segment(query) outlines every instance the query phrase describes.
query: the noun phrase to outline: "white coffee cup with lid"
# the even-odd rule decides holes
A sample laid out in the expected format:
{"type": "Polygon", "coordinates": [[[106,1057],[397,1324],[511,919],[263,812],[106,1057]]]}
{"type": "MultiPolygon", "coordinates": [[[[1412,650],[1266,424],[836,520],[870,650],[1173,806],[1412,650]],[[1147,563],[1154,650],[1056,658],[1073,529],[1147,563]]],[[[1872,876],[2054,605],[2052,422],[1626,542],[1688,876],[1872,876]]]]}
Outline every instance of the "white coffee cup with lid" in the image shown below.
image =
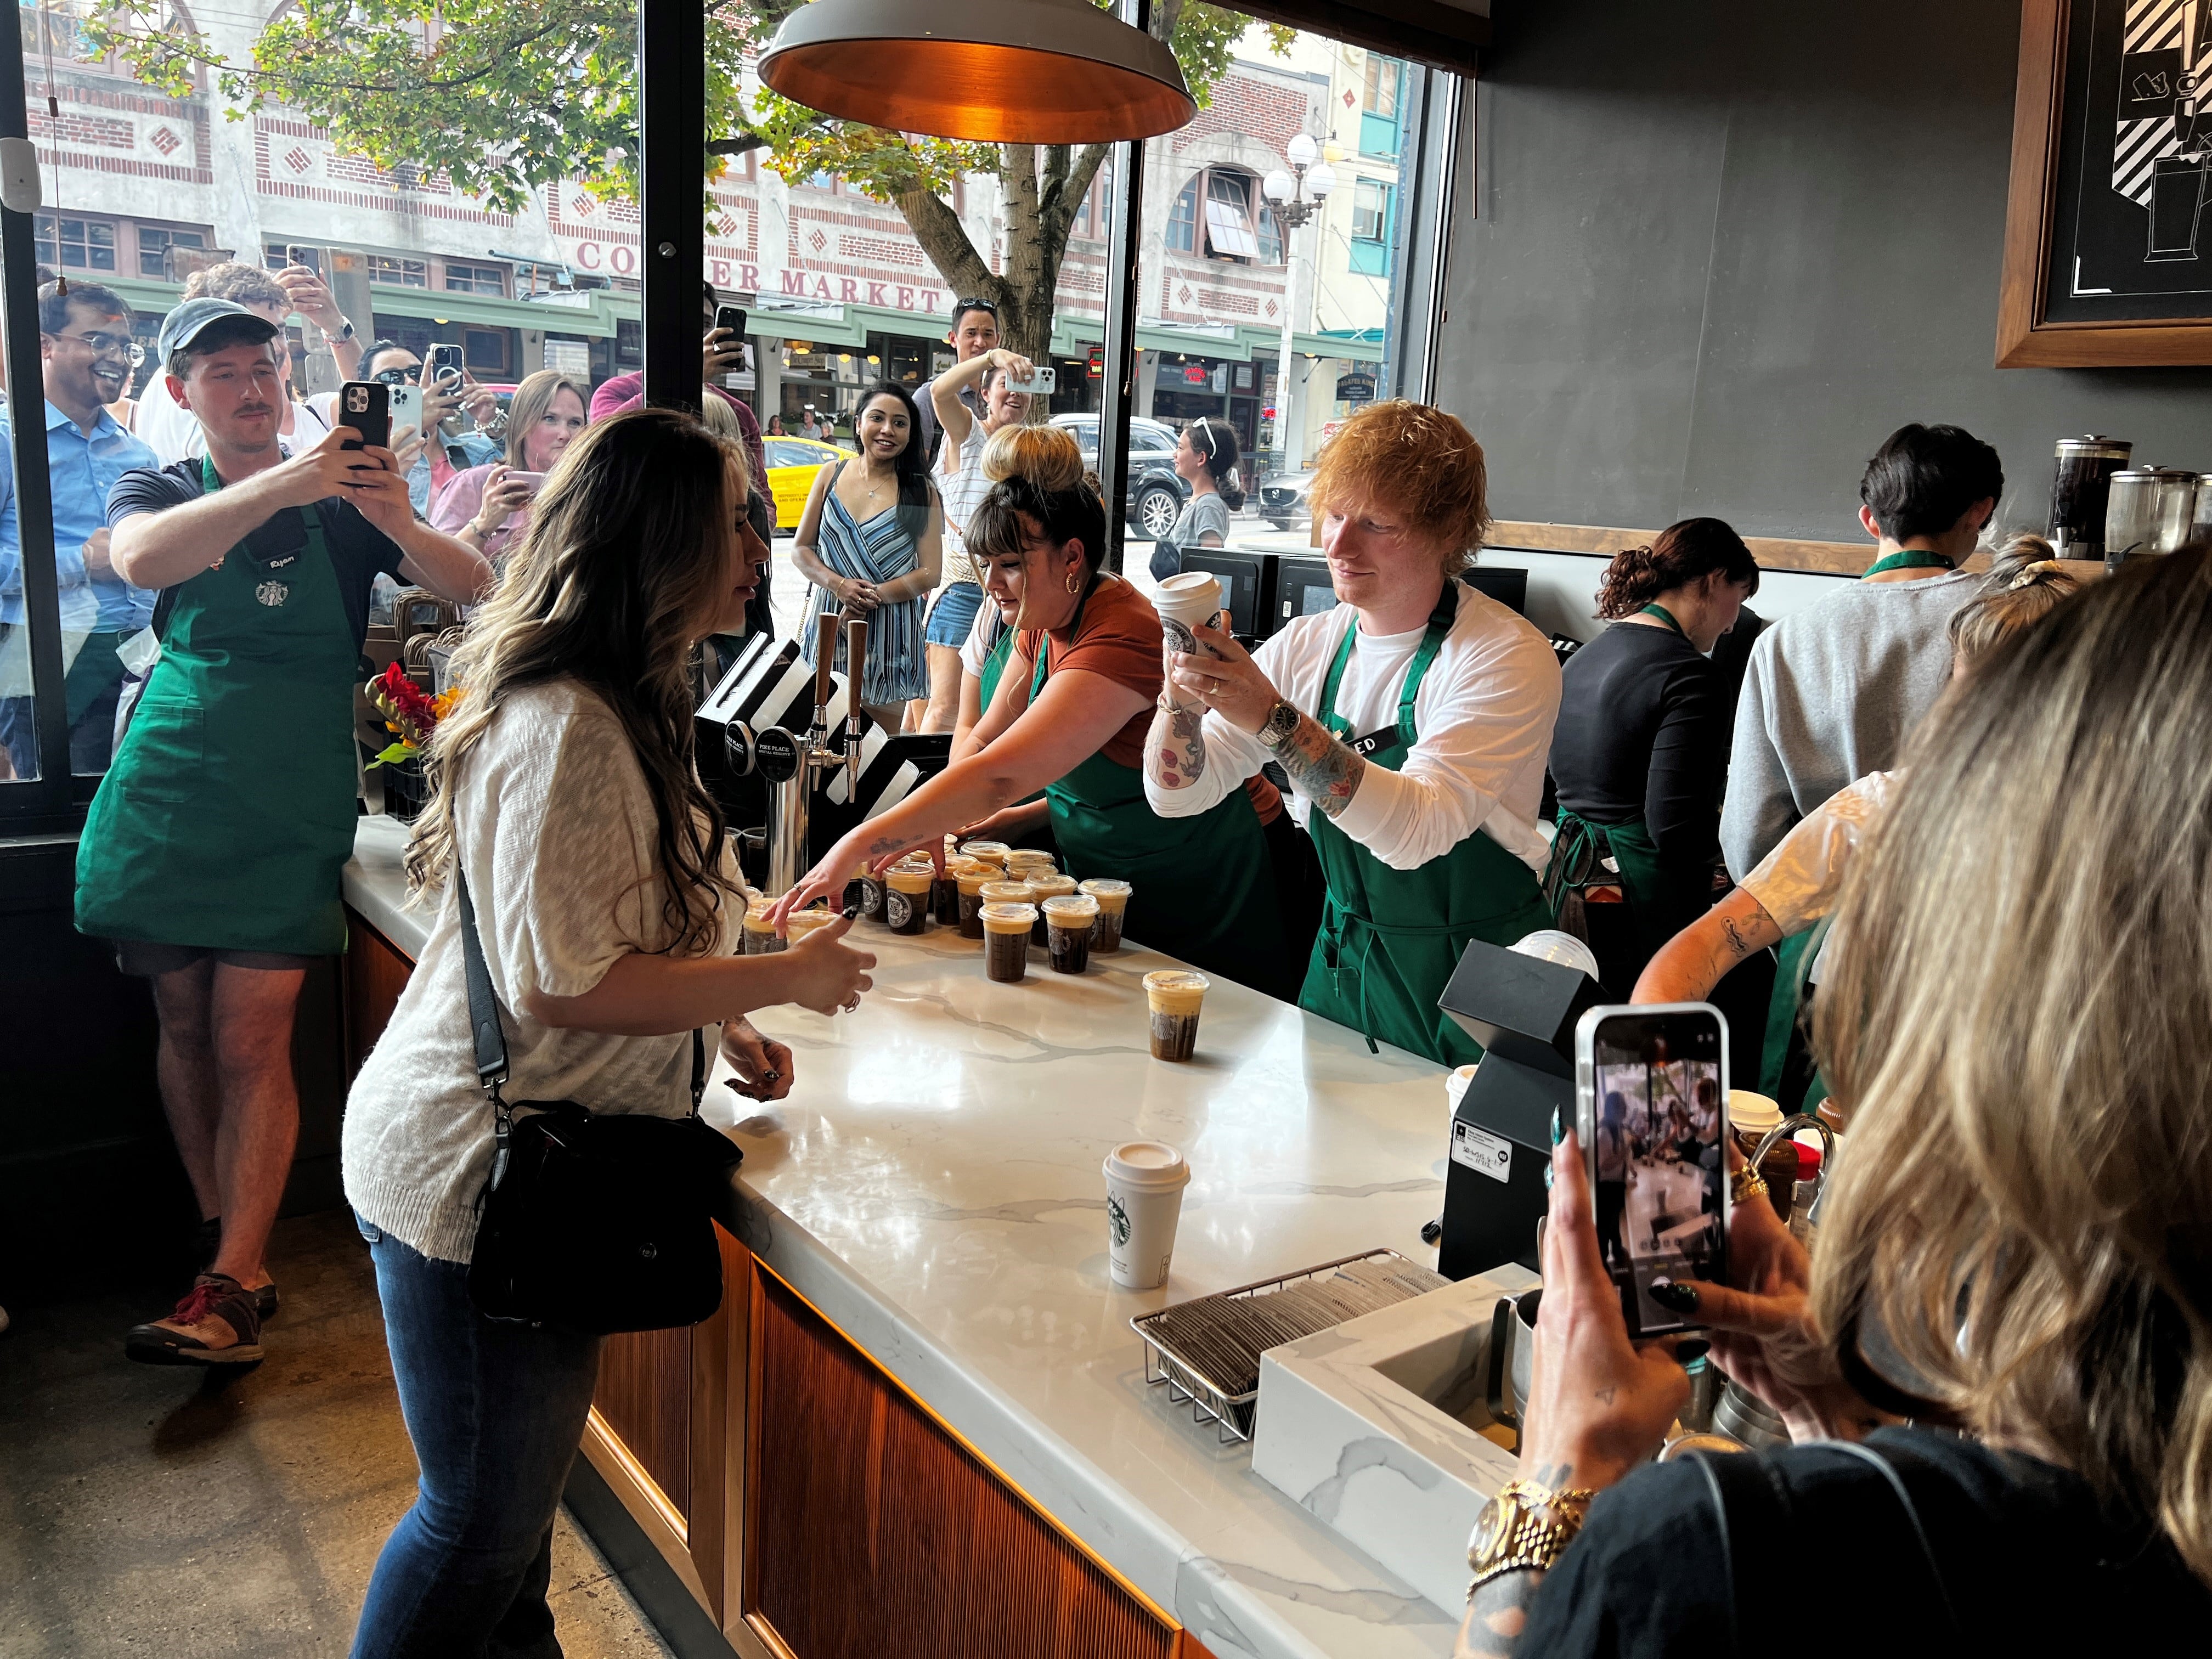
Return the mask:
{"type": "Polygon", "coordinates": [[[1178,650],[1189,653],[1196,649],[1195,629],[1211,623],[1222,608],[1223,597],[1220,580],[1210,572],[1182,572],[1160,581],[1153,600],[1165,632],[1178,650]]]}
{"type": "Polygon", "coordinates": [[[1183,1192],[1191,1178],[1190,1166],[1177,1149],[1162,1141],[1136,1140],[1114,1146],[1104,1159],[1111,1275],[1115,1285],[1135,1290],[1156,1289],[1168,1278],[1183,1192]]]}

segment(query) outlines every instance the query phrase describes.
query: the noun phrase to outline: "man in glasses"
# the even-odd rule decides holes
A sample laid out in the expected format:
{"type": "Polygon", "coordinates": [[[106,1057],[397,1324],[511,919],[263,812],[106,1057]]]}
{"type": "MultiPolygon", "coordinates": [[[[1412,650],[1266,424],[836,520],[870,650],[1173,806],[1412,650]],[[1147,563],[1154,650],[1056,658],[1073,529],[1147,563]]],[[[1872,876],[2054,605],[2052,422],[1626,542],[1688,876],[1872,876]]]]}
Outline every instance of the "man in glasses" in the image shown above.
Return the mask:
{"type": "MultiPolygon", "coordinates": [[[[433,495],[442,489],[456,471],[498,461],[504,453],[501,444],[481,431],[447,433],[441,428],[455,414],[465,410],[481,428],[490,424],[498,410],[495,393],[465,375],[457,386],[422,386],[422,435],[428,440],[407,472],[410,500],[417,514],[427,516],[433,495]]],[[[362,377],[396,387],[422,385],[422,359],[404,346],[381,338],[369,346],[362,361],[362,377]]],[[[404,428],[393,431],[394,449],[404,453],[408,434],[404,428]]]]}
{"type": "MultiPolygon", "coordinates": [[[[994,302],[978,297],[967,297],[957,301],[946,339],[955,351],[957,362],[965,362],[990,351],[1000,344],[1000,313],[994,302]]],[[[932,398],[934,376],[913,392],[918,416],[919,436],[933,470],[936,465],[942,434],[932,398]]],[[[963,390],[962,398],[979,422],[984,413],[973,388],[963,390]]]]}
{"type": "MultiPolygon", "coordinates": [[[[156,465],[153,449],[122,428],[105,406],[124,395],[143,351],[132,339],[131,310],[105,287],[73,282],[65,292],[50,282],[39,294],[48,465],[52,501],[54,562],[59,588],[71,770],[98,774],[107,768],[118,690],[125,674],[118,647],[151,621],[155,595],[118,577],[110,560],[106,506],[110,491],[125,472],[156,465]]],[[[24,597],[23,562],[10,447],[0,443],[0,737],[16,778],[39,776],[24,597]]],[[[28,398],[14,413],[27,416],[28,398]]]]}

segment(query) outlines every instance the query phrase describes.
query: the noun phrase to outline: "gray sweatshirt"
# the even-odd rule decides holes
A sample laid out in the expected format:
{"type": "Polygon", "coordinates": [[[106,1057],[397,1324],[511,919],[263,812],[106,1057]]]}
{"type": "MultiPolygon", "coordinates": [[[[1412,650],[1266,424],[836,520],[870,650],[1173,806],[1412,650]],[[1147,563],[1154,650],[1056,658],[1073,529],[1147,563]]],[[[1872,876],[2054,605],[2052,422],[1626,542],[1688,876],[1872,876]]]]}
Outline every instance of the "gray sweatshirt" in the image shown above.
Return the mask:
{"type": "Polygon", "coordinates": [[[1954,611],[1979,588],[1979,574],[1955,572],[1901,582],[1853,582],[1813,605],[1767,626],[1754,643],[1739,702],[1720,836],[1730,874],[1740,882],[1794,825],[1848,783],[1869,772],[1895,768],[1910,731],[1933,706],[1948,679],[1952,660],[1947,627],[1954,611]]]}

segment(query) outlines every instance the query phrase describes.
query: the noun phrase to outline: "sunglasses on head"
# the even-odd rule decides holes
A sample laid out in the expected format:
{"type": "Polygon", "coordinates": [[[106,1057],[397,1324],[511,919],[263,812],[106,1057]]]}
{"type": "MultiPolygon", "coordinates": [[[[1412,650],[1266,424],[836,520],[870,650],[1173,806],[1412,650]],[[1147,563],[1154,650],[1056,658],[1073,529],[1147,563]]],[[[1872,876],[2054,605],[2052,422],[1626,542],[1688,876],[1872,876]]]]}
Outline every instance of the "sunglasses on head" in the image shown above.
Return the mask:
{"type": "Polygon", "coordinates": [[[995,303],[981,297],[968,297],[960,300],[956,305],[954,315],[957,318],[963,317],[968,312],[981,311],[988,313],[995,321],[999,316],[999,309],[995,303]]]}

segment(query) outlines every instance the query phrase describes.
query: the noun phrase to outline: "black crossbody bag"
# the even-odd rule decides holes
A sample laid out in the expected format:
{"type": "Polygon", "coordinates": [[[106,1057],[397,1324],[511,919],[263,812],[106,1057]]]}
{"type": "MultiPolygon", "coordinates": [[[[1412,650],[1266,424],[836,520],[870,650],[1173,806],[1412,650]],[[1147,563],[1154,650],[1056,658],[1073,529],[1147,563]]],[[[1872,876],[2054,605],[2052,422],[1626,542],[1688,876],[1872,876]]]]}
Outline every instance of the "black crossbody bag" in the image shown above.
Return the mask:
{"type": "Polygon", "coordinates": [[[574,1102],[524,1102],[521,1118],[500,1091],[509,1073],[507,1052],[467,883],[456,871],[470,1014],[477,1073],[494,1106],[495,1149],[490,1176],[478,1200],[479,1218],[467,1283],[475,1308],[489,1318],[604,1334],[696,1325],[718,1310],[723,1292],[721,1260],[712,1223],[730,1204],[730,1176],[743,1152],[698,1115],[708,1073],[703,1034],[693,1030],[690,1114],[680,1119],[637,1114],[597,1114],[574,1102]]]}

